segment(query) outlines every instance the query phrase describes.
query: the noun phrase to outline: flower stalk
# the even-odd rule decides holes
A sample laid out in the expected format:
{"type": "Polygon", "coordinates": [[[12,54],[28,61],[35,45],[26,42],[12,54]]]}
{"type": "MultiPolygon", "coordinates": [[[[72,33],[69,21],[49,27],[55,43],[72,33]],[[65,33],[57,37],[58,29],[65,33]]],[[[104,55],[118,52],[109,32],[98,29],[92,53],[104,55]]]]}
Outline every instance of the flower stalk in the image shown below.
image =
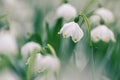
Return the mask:
{"type": "Polygon", "coordinates": [[[31,55],[30,60],[28,65],[27,76],[26,80],[31,80],[32,70],[33,72],[33,66],[35,61],[37,50],[35,49],[31,55]]]}
{"type": "Polygon", "coordinates": [[[94,48],[92,42],[91,34],[90,30],[91,30],[89,21],[86,15],[82,13],[80,13],[78,17],[74,18],[76,19],[74,20],[78,22],[79,21],[79,17],[82,17],[84,21],[86,24],[88,32],[89,40],[90,45],[92,52],[91,57],[92,65],[92,69],[93,73],[92,71],[93,75],[93,80],[95,79],[95,72],[94,67],[95,69],[94,64],[95,66],[94,57],[94,48]]]}
{"type": "Polygon", "coordinates": [[[47,44],[48,49],[49,49],[54,57],[57,57],[56,53],[53,47],[49,44],[47,44]]]}
{"type": "Polygon", "coordinates": [[[94,3],[95,0],[89,0],[89,1],[85,6],[85,7],[82,12],[85,13],[89,10],[90,6],[94,3]]]}
{"type": "Polygon", "coordinates": [[[90,28],[90,24],[88,19],[86,15],[82,13],[81,14],[80,12],[79,17],[81,16],[85,22],[87,27],[89,38],[90,46],[92,46],[92,40],[90,31],[91,29],[90,28]]]}

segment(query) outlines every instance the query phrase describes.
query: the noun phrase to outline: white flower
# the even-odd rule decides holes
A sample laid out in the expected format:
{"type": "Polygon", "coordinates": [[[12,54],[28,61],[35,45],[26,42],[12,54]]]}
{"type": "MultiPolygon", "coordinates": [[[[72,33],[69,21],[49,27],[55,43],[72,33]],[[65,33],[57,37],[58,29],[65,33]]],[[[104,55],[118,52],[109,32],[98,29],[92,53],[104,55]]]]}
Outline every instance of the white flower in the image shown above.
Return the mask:
{"type": "Polygon", "coordinates": [[[6,70],[2,70],[0,73],[0,80],[21,80],[19,76],[17,75],[12,71],[8,69],[4,69],[6,70]]]}
{"type": "Polygon", "coordinates": [[[13,20],[18,21],[23,22],[23,23],[28,21],[32,19],[32,17],[31,17],[33,14],[33,12],[29,5],[24,2],[20,0],[21,1],[17,0],[2,0],[5,12],[6,10],[7,12],[10,16],[12,20],[15,19],[13,20]]]}
{"type": "Polygon", "coordinates": [[[23,58],[25,59],[29,57],[32,52],[36,49],[39,51],[40,51],[41,47],[38,43],[34,42],[29,42],[25,44],[21,49],[21,53],[23,58]]]}
{"type": "Polygon", "coordinates": [[[34,72],[37,73],[44,71],[42,69],[41,64],[43,60],[43,56],[39,53],[37,53],[34,65],[34,72]]]}
{"type": "MultiPolygon", "coordinates": [[[[39,73],[45,71],[46,70],[51,72],[55,72],[59,70],[60,66],[60,62],[58,58],[56,57],[52,57],[54,56],[48,55],[44,56],[39,53],[37,53],[36,58],[34,64],[34,71],[35,73],[39,73]]],[[[30,59],[29,57],[27,64],[29,64],[30,59]]]]}
{"type": "MultiPolygon", "coordinates": [[[[33,68],[34,72],[35,73],[39,73],[44,71],[41,66],[42,61],[43,59],[43,55],[42,57],[41,53],[37,53],[36,56],[34,64],[34,70],[33,68]]],[[[27,66],[30,62],[31,57],[30,56],[27,60],[26,64],[27,66]]]]}
{"type": "Polygon", "coordinates": [[[95,25],[100,23],[101,18],[100,17],[99,15],[92,15],[89,20],[90,20],[91,25],[92,24],[96,24],[95,25]]]}
{"type": "Polygon", "coordinates": [[[65,24],[64,24],[59,33],[59,34],[63,34],[63,37],[66,38],[70,37],[71,36],[73,41],[76,43],[76,42],[80,41],[80,40],[83,36],[84,34],[82,30],[78,24],[74,22],[70,22],[65,24]]]}
{"type": "Polygon", "coordinates": [[[8,32],[4,31],[1,31],[0,34],[0,53],[3,54],[9,55],[14,54],[16,54],[18,51],[17,43],[15,37],[8,32]]]}
{"type": "Polygon", "coordinates": [[[54,72],[58,71],[60,67],[60,62],[58,58],[56,57],[54,57],[50,55],[46,55],[46,57],[45,55],[42,61],[41,66],[43,70],[46,70],[54,72]]]}
{"type": "Polygon", "coordinates": [[[114,17],[113,13],[109,10],[105,8],[100,8],[98,9],[93,13],[100,16],[105,22],[106,23],[112,23],[114,21],[114,17]]]}
{"type": "Polygon", "coordinates": [[[57,15],[58,17],[62,17],[67,20],[69,20],[76,17],[77,13],[76,9],[74,9],[76,8],[71,5],[67,3],[62,5],[57,9],[57,15]]]}
{"type": "Polygon", "coordinates": [[[115,42],[115,38],[113,32],[104,25],[99,25],[99,26],[92,30],[91,32],[92,40],[95,42],[99,42],[97,41],[101,40],[105,42],[109,42],[110,40],[114,42],[115,42]]]}

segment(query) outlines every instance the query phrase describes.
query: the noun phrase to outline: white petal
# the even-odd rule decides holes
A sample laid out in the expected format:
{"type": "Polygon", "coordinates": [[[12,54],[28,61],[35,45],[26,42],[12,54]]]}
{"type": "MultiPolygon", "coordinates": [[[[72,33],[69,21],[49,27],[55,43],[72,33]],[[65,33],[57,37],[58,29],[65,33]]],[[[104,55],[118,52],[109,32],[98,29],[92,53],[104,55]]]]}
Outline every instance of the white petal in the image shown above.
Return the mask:
{"type": "Polygon", "coordinates": [[[111,40],[114,42],[116,41],[114,34],[111,30],[109,31],[111,40]]]}
{"type": "Polygon", "coordinates": [[[94,42],[97,42],[102,38],[100,37],[101,35],[100,36],[101,32],[99,28],[100,27],[97,27],[91,31],[91,35],[92,39],[94,42]]]}
{"type": "Polygon", "coordinates": [[[81,41],[80,40],[83,36],[84,34],[82,30],[76,22],[75,25],[76,27],[72,35],[72,40],[75,42],[81,41]]]}
{"type": "Polygon", "coordinates": [[[35,63],[34,68],[34,72],[37,73],[44,71],[43,70],[41,64],[42,66],[43,56],[42,57],[41,53],[37,53],[35,63]]]}
{"type": "Polygon", "coordinates": [[[64,4],[60,6],[57,10],[57,15],[58,17],[62,17],[66,19],[67,20],[72,19],[70,18],[75,18],[75,17],[77,14],[77,12],[75,8],[71,5],[67,3],[68,4],[64,4]]]}
{"type": "Polygon", "coordinates": [[[102,17],[102,18],[106,23],[110,23],[114,21],[114,17],[113,13],[109,10],[105,8],[101,8],[97,9],[94,13],[102,17]]]}
{"type": "Polygon", "coordinates": [[[64,24],[59,33],[59,34],[63,34],[63,37],[66,38],[70,37],[72,34],[75,28],[74,26],[74,22],[72,22],[64,24]]]}
{"type": "Polygon", "coordinates": [[[99,24],[100,20],[101,19],[99,15],[92,15],[89,20],[90,20],[90,23],[95,24],[99,24]]]}
{"type": "Polygon", "coordinates": [[[34,42],[29,42],[25,44],[21,49],[21,53],[23,58],[25,59],[30,56],[30,55],[36,48],[39,52],[41,48],[41,47],[38,43],[34,42]]]}
{"type": "Polygon", "coordinates": [[[64,25],[60,31],[59,34],[64,34],[62,35],[66,38],[71,36],[73,41],[76,43],[77,42],[82,38],[84,34],[82,30],[79,25],[75,22],[71,22],[64,24],[64,25]]]}
{"type": "Polygon", "coordinates": [[[43,58],[41,66],[45,69],[50,71],[54,71],[52,72],[59,70],[60,66],[60,62],[59,59],[54,57],[50,55],[47,55],[43,58]]]}

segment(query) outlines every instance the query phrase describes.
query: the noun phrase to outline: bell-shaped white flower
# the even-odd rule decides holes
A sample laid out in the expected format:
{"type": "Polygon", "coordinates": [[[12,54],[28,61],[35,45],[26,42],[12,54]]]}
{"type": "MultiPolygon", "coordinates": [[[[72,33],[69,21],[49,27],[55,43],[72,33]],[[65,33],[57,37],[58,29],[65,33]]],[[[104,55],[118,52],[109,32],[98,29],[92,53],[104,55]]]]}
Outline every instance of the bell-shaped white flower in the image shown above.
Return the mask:
{"type": "Polygon", "coordinates": [[[42,61],[41,66],[43,70],[46,70],[54,72],[58,71],[60,67],[60,62],[58,58],[56,57],[54,57],[50,55],[46,55],[46,57],[45,55],[42,61]]]}
{"type": "Polygon", "coordinates": [[[106,27],[108,26],[103,25],[99,25],[99,26],[92,30],[91,33],[92,40],[95,42],[99,42],[97,41],[101,40],[105,42],[109,42],[110,40],[114,42],[115,42],[115,39],[114,34],[111,30],[106,27]]]}
{"type": "Polygon", "coordinates": [[[105,8],[100,8],[98,9],[93,13],[100,16],[105,22],[106,23],[112,23],[114,21],[114,17],[113,13],[109,10],[105,8]]]}
{"type": "Polygon", "coordinates": [[[80,40],[83,36],[84,34],[82,30],[78,24],[74,22],[70,22],[65,24],[64,24],[59,33],[59,34],[63,34],[63,37],[66,38],[70,37],[71,36],[73,41],[76,43],[76,42],[80,41],[80,40]]]}
{"type": "Polygon", "coordinates": [[[28,58],[32,52],[36,49],[36,50],[40,51],[41,47],[38,43],[34,42],[29,42],[25,44],[21,49],[21,54],[24,59],[28,58]]]}
{"type": "Polygon", "coordinates": [[[15,55],[18,51],[17,43],[15,37],[10,33],[5,31],[1,31],[0,34],[0,54],[2,54],[11,55],[11,54],[15,55]]]}
{"type": "Polygon", "coordinates": [[[101,19],[99,15],[92,15],[89,19],[91,24],[98,25],[99,24],[101,19]]]}
{"type": "Polygon", "coordinates": [[[62,17],[67,20],[69,20],[76,17],[77,13],[76,8],[71,5],[67,3],[62,5],[57,9],[57,13],[56,11],[58,17],[62,17]]]}

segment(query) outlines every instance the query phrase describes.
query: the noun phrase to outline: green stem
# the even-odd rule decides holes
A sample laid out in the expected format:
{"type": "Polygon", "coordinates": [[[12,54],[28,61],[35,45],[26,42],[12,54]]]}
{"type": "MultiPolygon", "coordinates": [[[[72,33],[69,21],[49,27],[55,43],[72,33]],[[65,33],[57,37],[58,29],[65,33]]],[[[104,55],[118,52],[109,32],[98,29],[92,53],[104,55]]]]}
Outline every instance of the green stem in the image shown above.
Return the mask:
{"type": "Polygon", "coordinates": [[[85,13],[89,10],[90,6],[94,3],[95,0],[88,0],[90,1],[86,4],[84,10],[83,8],[83,13],[85,13]]]}
{"type": "Polygon", "coordinates": [[[91,53],[92,57],[91,56],[92,66],[93,76],[93,80],[95,80],[95,72],[94,67],[95,69],[94,65],[95,67],[94,56],[94,48],[92,42],[91,34],[90,29],[91,31],[90,26],[90,24],[88,19],[86,15],[82,13],[80,15],[83,19],[85,22],[87,26],[88,34],[89,36],[90,46],[92,49],[92,55],[91,53]]]}
{"type": "Polygon", "coordinates": [[[56,53],[53,47],[49,44],[47,44],[48,49],[49,49],[54,57],[57,57],[56,53]]]}
{"type": "Polygon", "coordinates": [[[56,80],[61,80],[60,73],[58,70],[56,73],[55,71],[55,74],[56,80]]]}
{"type": "Polygon", "coordinates": [[[80,15],[83,19],[85,22],[87,26],[88,34],[89,36],[90,46],[92,46],[92,41],[91,34],[90,29],[91,31],[90,26],[90,24],[88,19],[86,15],[82,13],[80,15]]]}
{"type": "Polygon", "coordinates": [[[48,76],[49,75],[47,70],[45,73],[45,80],[48,80],[49,79],[48,76]]]}
{"type": "Polygon", "coordinates": [[[94,47],[92,45],[92,55],[91,55],[92,67],[93,79],[94,80],[95,80],[95,67],[94,54],[94,47]]]}
{"type": "Polygon", "coordinates": [[[30,58],[29,64],[28,65],[27,76],[26,80],[31,80],[32,70],[33,72],[33,66],[36,56],[37,50],[35,49],[31,55],[30,58]]]}

